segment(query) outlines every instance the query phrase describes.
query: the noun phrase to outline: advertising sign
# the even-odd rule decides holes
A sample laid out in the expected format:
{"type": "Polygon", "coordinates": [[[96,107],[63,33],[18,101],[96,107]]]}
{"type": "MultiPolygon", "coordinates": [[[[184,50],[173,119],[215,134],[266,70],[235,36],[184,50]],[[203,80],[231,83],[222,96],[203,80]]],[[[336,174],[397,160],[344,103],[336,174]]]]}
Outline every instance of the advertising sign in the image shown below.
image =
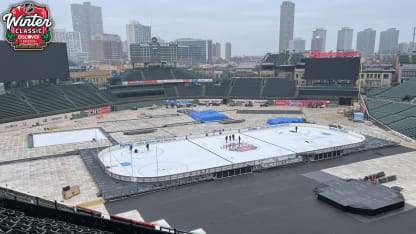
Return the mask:
{"type": "Polygon", "coordinates": [[[110,106],[105,106],[107,107],[103,107],[91,109],[83,110],[84,112],[88,113],[88,117],[93,116],[99,115],[106,114],[110,112],[110,106]]]}
{"type": "Polygon", "coordinates": [[[328,101],[318,100],[275,100],[274,102],[276,106],[296,106],[307,107],[310,105],[327,106],[328,101]]]}
{"type": "Polygon", "coordinates": [[[49,16],[49,12],[46,7],[30,2],[25,2],[12,6],[9,11],[3,14],[1,18],[5,28],[5,38],[15,50],[42,50],[51,40],[51,29],[53,24],[49,16]]]}

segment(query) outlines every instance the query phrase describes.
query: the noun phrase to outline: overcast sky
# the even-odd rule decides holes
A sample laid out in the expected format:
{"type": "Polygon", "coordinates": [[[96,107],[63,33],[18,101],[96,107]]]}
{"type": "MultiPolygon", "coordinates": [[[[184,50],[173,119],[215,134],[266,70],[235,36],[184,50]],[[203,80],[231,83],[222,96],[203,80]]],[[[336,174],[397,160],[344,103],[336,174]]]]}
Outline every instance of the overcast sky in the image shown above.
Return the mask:
{"type": "MultiPolygon", "coordinates": [[[[268,52],[276,52],[278,48],[280,5],[282,1],[276,0],[148,0],[90,0],[93,5],[102,6],[104,32],[118,34],[125,40],[125,26],[131,18],[137,20],[143,24],[152,25],[152,36],[158,36],[167,41],[185,37],[208,39],[221,43],[224,56],[224,43],[229,40],[232,44],[233,55],[263,55],[268,52]]],[[[412,28],[416,23],[415,11],[416,7],[416,0],[296,0],[295,21],[294,37],[300,37],[307,40],[306,48],[309,49],[313,30],[318,27],[323,27],[327,30],[327,50],[336,48],[337,30],[345,26],[354,28],[354,40],[353,45],[355,48],[356,32],[369,27],[377,29],[376,50],[378,50],[378,41],[380,31],[393,27],[400,29],[399,42],[409,42],[412,38],[412,28]]],[[[49,5],[51,16],[55,23],[55,28],[64,28],[68,31],[72,31],[72,24],[70,8],[70,3],[82,3],[82,0],[44,0],[36,2],[49,5]]],[[[10,5],[19,1],[0,0],[0,11],[4,13],[10,5]]]]}

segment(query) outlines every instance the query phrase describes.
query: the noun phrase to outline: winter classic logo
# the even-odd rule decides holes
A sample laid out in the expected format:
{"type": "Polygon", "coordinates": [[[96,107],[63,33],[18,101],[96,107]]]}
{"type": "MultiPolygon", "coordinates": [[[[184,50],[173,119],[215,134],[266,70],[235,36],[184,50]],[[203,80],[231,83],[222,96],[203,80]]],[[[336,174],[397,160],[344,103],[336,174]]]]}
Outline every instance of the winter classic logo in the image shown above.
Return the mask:
{"type": "Polygon", "coordinates": [[[36,3],[30,2],[25,2],[11,7],[9,11],[3,14],[1,20],[3,21],[5,29],[5,38],[15,50],[41,50],[48,45],[46,44],[51,41],[51,28],[53,24],[49,17],[48,9],[44,6],[37,5],[36,3]]]}

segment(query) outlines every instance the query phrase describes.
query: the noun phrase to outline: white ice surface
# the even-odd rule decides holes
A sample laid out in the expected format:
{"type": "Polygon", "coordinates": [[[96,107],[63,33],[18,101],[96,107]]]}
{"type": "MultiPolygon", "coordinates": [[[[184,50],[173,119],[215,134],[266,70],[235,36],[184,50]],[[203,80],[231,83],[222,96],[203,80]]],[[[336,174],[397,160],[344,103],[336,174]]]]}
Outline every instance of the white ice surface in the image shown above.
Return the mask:
{"type": "Polygon", "coordinates": [[[33,139],[34,147],[37,147],[55,145],[73,143],[77,143],[81,142],[92,141],[94,137],[96,140],[100,140],[107,139],[102,132],[98,129],[86,129],[82,130],[66,131],[59,132],[45,133],[37,134],[33,135],[33,139]]]}
{"type": "Polygon", "coordinates": [[[238,138],[240,135],[241,143],[246,143],[257,147],[257,149],[242,152],[234,151],[230,151],[226,146],[225,135],[223,135],[193,139],[189,140],[195,143],[216,154],[217,154],[231,162],[237,163],[256,160],[273,157],[286,155],[294,153],[287,150],[259,140],[245,136],[246,135],[235,133],[235,138],[234,143],[238,143],[238,138]]]}
{"type": "Polygon", "coordinates": [[[339,146],[361,142],[365,139],[363,136],[353,133],[346,133],[334,130],[332,130],[325,126],[305,124],[300,124],[298,127],[298,131],[296,134],[294,126],[287,126],[262,130],[245,132],[243,134],[247,136],[267,142],[297,153],[328,148],[331,147],[339,146]]]}
{"type": "Polygon", "coordinates": [[[257,149],[241,152],[235,151],[231,151],[225,147],[225,135],[220,135],[182,140],[175,141],[164,143],[150,144],[150,149],[148,152],[144,145],[135,146],[133,150],[137,149],[138,153],[130,153],[129,147],[117,148],[107,152],[103,150],[100,159],[107,168],[111,168],[111,172],[117,174],[125,176],[146,177],[164,176],[227,165],[274,157],[281,157],[281,159],[286,159],[288,155],[307,151],[323,149],[331,147],[361,142],[365,140],[363,136],[353,133],[345,133],[329,129],[327,126],[314,125],[308,124],[299,124],[298,132],[294,133],[294,126],[286,126],[253,131],[248,131],[240,133],[235,133],[236,138],[234,142],[238,144],[238,136],[241,136],[241,142],[255,146],[257,149]],[[132,161],[133,169],[130,164],[132,161]]]}
{"type": "Polygon", "coordinates": [[[231,163],[211,153],[188,141],[182,140],[183,141],[178,141],[161,144],[151,144],[148,152],[144,146],[134,147],[132,153],[130,153],[129,147],[120,148],[119,150],[104,154],[100,159],[106,167],[112,165],[111,172],[117,174],[125,176],[143,177],[150,177],[170,175],[191,171],[198,170],[231,164],[231,163]],[[134,153],[135,149],[137,149],[139,153],[134,153]],[[133,168],[128,164],[132,162],[133,168]],[[123,167],[122,163],[127,163],[123,167]]]}

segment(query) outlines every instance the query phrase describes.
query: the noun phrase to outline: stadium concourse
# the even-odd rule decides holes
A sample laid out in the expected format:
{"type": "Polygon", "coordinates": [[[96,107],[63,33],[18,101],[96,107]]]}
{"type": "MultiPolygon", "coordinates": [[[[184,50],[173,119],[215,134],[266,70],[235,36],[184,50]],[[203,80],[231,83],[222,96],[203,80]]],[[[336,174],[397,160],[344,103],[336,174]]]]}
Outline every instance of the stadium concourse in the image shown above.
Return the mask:
{"type": "MultiPolygon", "coordinates": [[[[65,121],[48,126],[41,126],[23,129],[16,131],[0,133],[0,171],[1,177],[0,184],[9,188],[38,196],[50,200],[54,200],[73,205],[80,204],[89,208],[100,210],[108,217],[108,212],[103,200],[97,195],[99,191],[97,186],[77,151],[81,149],[97,149],[111,146],[113,141],[124,143],[189,135],[210,132],[214,130],[247,128],[266,124],[267,119],[283,116],[287,117],[287,114],[278,115],[274,114],[238,114],[237,110],[253,109],[266,110],[299,110],[299,107],[280,107],[276,106],[264,107],[237,107],[222,105],[210,107],[204,106],[191,107],[195,110],[201,110],[214,109],[223,113],[233,119],[245,119],[245,122],[226,125],[216,122],[188,125],[192,127],[175,126],[174,123],[192,122],[191,118],[186,115],[178,115],[176,108],[160,108],[155,109],[143,108],[108,113],[99,118],[93,117],[65,121]],[[28,148],[28,135],[34,134],[90,129],[100,128],[107,134],[106,139],[92,141],[44,146],[28,148]],[[80,185],[81,194],[67,200],[62,199],[62,187],[68,185],[80,185]],[[124,135],[123,131],[135,130],[144,128],[159,128],[153,133],[134,135],[124,135]],[[174,124],[169,127],[161,127],[169,124],[174,124]],[[53,129],[45,132],[45,128],[53,129]]],[[[334,124],[341,125],[347,129],[362,133],[366,135],[377,136],[384,139],[402,140],[395,135],[373,125],[348,121],[344,116],[337,113],[337,108],[324,108],[316,109],[302,108],[303,114],[292,116],[304,118],[311,122],[323,125],[334,124]]],[[[111,213],[122,213],[127,216],[133,216],[138,219],[143,219],[148,222],[159,221],[144,213],[136,211],[135,206],[130,209],[111,213]]],[[[200,227],[197,223],[188,230],[198,229],[200,227]]],[[[160,223],[167,222],[159,219],[160,223]]],[[[174,226],[181,228],[181,224],[174,226]]]]}

